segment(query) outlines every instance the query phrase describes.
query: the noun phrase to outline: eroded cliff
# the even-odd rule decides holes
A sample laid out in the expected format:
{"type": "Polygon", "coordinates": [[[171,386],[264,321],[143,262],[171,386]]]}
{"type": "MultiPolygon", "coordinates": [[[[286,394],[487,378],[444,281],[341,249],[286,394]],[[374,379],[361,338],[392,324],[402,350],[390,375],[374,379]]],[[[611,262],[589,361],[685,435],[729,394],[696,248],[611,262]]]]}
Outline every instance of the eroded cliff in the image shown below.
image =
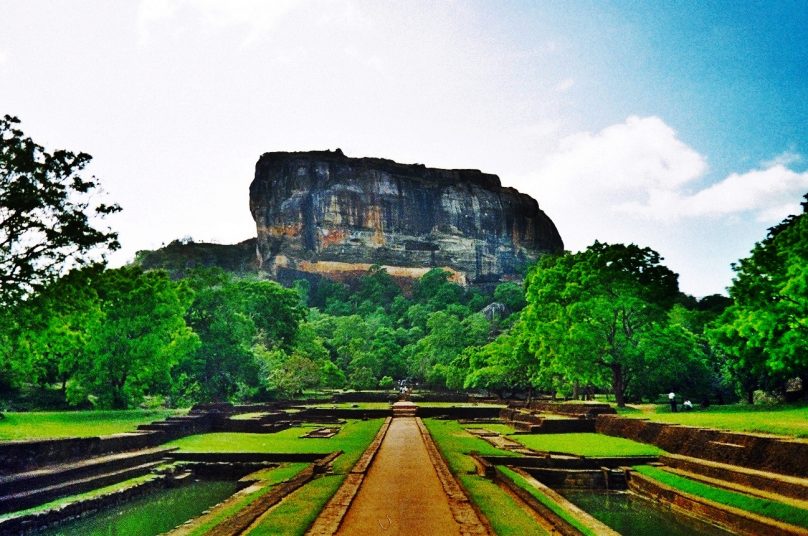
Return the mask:
{"type": "Polygon", "coordinates": [[[519,277],[523,267],[544,253],[562,251],[563,244],[556,227],[532,197],[501,186],[498,176],[474,170],[447,170],[400,164],[384,159],[346,157],[339,149],[335,151],[273,152],[262,155],[256,165],[255,177],[250,187],[250,208],[257,227],[257,250],[260,269],[281,280],[292,280],[306,274],[317,274],[341,280],[361,273],[374,264],[385,266],[395,278],[418,278],[431,268],[440,267],[450,271],[457,282],[465,284],[483,284],[519,277]]]}

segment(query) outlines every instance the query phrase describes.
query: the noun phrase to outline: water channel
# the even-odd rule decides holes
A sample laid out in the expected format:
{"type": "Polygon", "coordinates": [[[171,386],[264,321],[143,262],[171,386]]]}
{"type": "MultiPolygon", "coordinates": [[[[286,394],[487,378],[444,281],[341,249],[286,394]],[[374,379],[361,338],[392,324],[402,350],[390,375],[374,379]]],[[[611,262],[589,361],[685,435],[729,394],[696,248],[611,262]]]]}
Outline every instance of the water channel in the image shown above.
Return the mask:
{"type": "Polygon", "coordinates": [[[562,489],[558,491],[573,503],[599,520],[624,535],[684,536],[702,535],[707,536],[725,536],[734,534],[690,516],[679,515],[648,500],[628,492],[609,492],[603,491],[562,489]]]}
{"type": "Polygon", "coordinates": [[[35,534],[42,536],[152,536],[168,531],[201,513],[234,493],[239,485],[236,481],[202,480],[178,487],[159,489],[120,505],[108,508],[79,519],[66,522],[57,527],[50,527],[35,534]]]}

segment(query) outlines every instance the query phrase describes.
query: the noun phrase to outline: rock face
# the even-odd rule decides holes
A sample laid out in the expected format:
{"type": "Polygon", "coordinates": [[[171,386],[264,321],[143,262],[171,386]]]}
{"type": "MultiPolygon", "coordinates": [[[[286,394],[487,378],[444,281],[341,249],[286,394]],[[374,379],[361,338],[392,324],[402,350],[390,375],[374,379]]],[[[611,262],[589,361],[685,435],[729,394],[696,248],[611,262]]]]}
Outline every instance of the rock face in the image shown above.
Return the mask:
{"type": "Polygon", "coordinates": [[[281,280],[292,280],[308,274],[317,274],[337,279],[352,277],[376,264],[384,266],[391,275],[400,278],[418,278],[431,268],[440,267],[452,273],[453,280],[463,284],[485,284],[520,277],[520,269],[544,253],[562,251],[563,244],[555,225],[541,210],[534,199],[511,188],[503,188],[497,176],[474,170],[443,170],[373,158],[348,158],[339,149],[333,151],[265,153],[257,162],[255,178],[250,187],[250,206],[257,228],[258,268],[281,280]]]}

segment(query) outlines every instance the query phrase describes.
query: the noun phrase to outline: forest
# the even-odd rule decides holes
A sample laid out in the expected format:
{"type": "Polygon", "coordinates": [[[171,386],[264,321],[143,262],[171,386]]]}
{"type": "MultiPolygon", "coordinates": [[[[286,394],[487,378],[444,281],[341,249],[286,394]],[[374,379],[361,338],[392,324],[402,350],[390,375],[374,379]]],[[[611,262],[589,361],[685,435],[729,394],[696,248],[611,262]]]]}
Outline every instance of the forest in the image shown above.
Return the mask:
{"type": "Polygon", "coordinates": [[[66,151],[47,152],[15,127],[19,121],[7,115],[0,123],[0,211],[0,409],[72,407],[89,408],[184,407],[197,402],[262,400],[295,397],[314,389],[392,389],[400,383],[434,389],[472,391],[490,395],[528,397],[543,395],[578,398],[607,392],[620,407],[631,401],[655,401],[670,390],[704,404],[769,397],[780,399],[800,390],[808,372],[808,196],[801,212],[774,226],[734,268],[735,276],[727,296],[715,295],[697,299],[679,291],[678,279],[656,251],[635,245],[594,243],[583,251],[543,257],[526,272],[523,283],[503,282],[488,292],[451,283],[446,272],[435,268],[404,290],[382,267],[375,267],[349,285],[324,279],[314,282],[299,280],[290,289],[257,276],[240,276],[213,268],[197,268],[175,278],[161,270],[144,270],[136,265],[108,268],[103,253],[118,247],[116,233],[98,223],[120,207],[97,202],[98,181],[81,177],[90,156],[66,151]]]}

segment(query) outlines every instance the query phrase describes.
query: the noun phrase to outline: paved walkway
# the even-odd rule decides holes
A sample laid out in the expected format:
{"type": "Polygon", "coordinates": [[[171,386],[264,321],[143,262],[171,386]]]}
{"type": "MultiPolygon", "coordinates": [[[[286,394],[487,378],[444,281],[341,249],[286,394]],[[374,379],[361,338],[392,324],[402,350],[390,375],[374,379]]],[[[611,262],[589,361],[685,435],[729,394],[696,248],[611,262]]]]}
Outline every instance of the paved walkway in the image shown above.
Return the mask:
{"type": "Polygon", "coordinates": [[[460,530],[451,513],[447,496],[431,462],[415,419],[411,417],[399,417],[392,420],[390,427],[359,491],[336,534],[345,536],[364,535],[390,535],[425,536],[460,535],[460,530]]]}

